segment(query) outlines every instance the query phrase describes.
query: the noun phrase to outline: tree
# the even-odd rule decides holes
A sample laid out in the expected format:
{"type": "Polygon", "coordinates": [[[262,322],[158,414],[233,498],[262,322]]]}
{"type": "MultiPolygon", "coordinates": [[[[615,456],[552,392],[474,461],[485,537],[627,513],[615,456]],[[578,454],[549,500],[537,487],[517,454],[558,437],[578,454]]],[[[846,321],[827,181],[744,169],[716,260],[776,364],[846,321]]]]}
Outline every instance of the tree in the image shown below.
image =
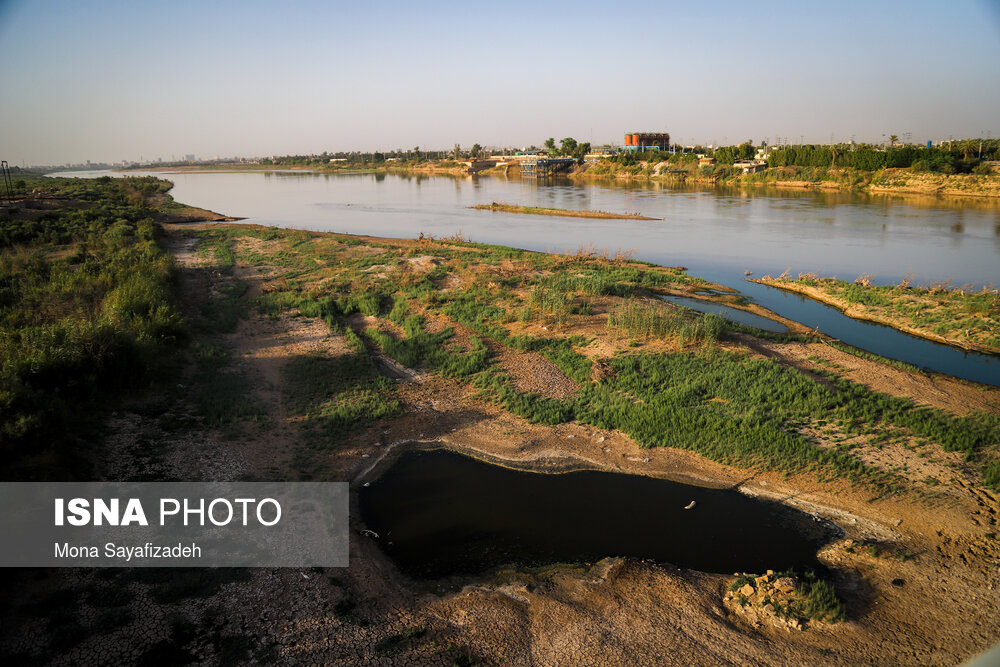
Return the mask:
{"type": "Polygon", "coordinates": [[[714,156],[720,165],[732,165],[736,156],[733,147],[725,146],[715,150],[714,156]]]}
{"type": "Polygon", "coordinates": [[[476,142],[472,147],[469,152],[470,157],[475,158],[479,156],[483,148],[476,142]]]}
{"type": "Polygon", "coordinates": [[[454,146],[453,153],[453,159],[456,161],[460,160],[461,156],[461,150],[460,145],[456,143],[454,146]]]}
{"type": "Polygon", "coordinates": [[[969,160],[970,156],[975,152],[978,144],[975,139],[967,139],[961,143],[961,149],[965,160],[969,160]]]}
{"type": "Polygon", "coordinates": [[[898,140],[898,136],[894,134],[890,134],[890,145],[893,146],[898,140]]]}
{"type": "Polygon", "coordinates": [[[564,155],[571,156],[574,152],[578,145],[577,141],[571,137],[567,137],[561,140],[559,152],[564,155]]]}
{"type": "Polygon", "coordinates": [[[550,137],[544,143],[544,148],[550,152],[554,152],[556,149],[555,142],[554,138],[550,137]]]}
{"type": "Polygon", "coordinates": [[[756,152],[752,140],[749,140],[738,146],[736,153],[737,158],[743,160],[749,160],[753,158],[756,152]]]}

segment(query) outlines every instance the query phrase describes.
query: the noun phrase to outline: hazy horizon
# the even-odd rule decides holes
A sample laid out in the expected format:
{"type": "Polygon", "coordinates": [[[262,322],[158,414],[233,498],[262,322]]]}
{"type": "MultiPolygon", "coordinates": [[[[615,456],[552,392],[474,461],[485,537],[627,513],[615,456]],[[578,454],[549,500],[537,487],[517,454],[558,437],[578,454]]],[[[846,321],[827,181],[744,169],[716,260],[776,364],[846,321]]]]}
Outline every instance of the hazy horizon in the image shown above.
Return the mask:
{"type": "Polygon", "coordinates": [[[568,136],[595,143],[620,143],[626,130],[664,130],[680,143],[726,144],[786,138],[791,142],[880,141],[892,134],[917,142],[1000,134],[1000,1],[849,3],[813,7],[805,3],[720,3],[710,7],[639,2],[446,5],[442,3],[258,3],[82,4],[41,0],[37,2],[0,2],[0,46],[7,59],[2,76],[4,119],[0,156],[13,164],[53,164],[224,156],[255,156],[403,148],[450,149],[454,144],[523,146],[568,136]]]}

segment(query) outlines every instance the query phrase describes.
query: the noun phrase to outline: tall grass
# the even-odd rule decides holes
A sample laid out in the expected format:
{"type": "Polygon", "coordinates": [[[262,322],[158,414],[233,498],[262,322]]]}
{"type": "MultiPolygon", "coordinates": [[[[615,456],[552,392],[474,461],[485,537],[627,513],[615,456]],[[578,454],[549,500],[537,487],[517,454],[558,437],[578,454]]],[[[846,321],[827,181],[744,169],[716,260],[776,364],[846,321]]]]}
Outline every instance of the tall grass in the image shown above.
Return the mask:
{"type": "MultiPolygon", "coordinates": [[[[79,185],[75,196],[95,202],[92,207],[49,210],[37,223],[18,225],[0,223],[0,247],[15,240],[37,250],[0,249],[0,453],[4,458],[6,479],[76,478],[87,473],[78,463],[83,452],[72,451],[83,424],[106,408],[108,398],[144,386],[170,355],[165,353],[186,335],[185,325],[172,303],[173,277],[170,259],[156,243],[157,229],[144,205],[129,203],[136,190],[116,181],[79,185]],[[71,243],[70,252],[53,253],[52,243],[71,243]]],[[[65,184],[56,183],[53,187],[69,190],[65,184]]]]}
{"type": "Polygon", "coordinates": [[[714,314],[700,316],[667,308],[659,304],[635,302],[631,301],[623,304],[609,314],[607,326],[616,338],[622,336],[647,339],[668,337],[677,338],[681,345],[691,342],[706,344],[714,343],[723,333],[727,326],[724,319],[714,314]]]}

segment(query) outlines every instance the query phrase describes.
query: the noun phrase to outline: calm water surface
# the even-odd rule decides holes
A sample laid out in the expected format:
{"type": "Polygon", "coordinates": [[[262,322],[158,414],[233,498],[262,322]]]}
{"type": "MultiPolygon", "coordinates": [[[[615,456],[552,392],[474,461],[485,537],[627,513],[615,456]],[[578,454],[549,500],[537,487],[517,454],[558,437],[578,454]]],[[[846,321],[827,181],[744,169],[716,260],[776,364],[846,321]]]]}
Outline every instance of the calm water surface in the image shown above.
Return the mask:
{"type": "Polygon", "coordinates": [[[815,552],[831,537],[826,528],[805,514],[776,502],[752,499],[736,491],[709,489],[634,475],[589,471],[560,474],[541,474],[505,469],[447,451],[407,452],[370,486],[359,489],[362,520],[379,535],[379,544],[406,575],[430,579],[457,574],[478,574],[503,565],[536,566],[559,562],[593,562],[609,556],[637,557],[715,573],[761,572],[767,569],[819,569],[815,552]],[[682,509],[694,500],[694,509],[682,509]]]}
{"type": "Polygon", "coordinates": [[[720,316],[727,320],[754,327],[766,331],[777,333],[787,333],[788,329],[785,325],[772,319],[756,315],[742,310],[689,297],[669,296],[660,296],[663,300],[704,313],[712,313],[720,316]]]}
{"type": "Polygon", "coordinates": [[[452,178],[361,173],[332,175],[296,172],[265,173],[201,173],[155,174],[175,181],[174,197],[180,201],[266,225],[392,237],[449,236],[460,232],[468,239],[529,249],[574,252],[582,247],[633,250],[635,258],[670,266],[685,265],[694,275],[732,287],[773,311],[863,349],[929,369],[990,384],[1000,384],[1000,358],[971,354],[853,319],[808,299],[745,281],[745,270],[757,275],[808,272],[850,280],[862,274],[875,274],[874,283],[897,282],[905,277],[918,284],[949,280],[955,285],[1000,284],[1000,207],[970,200],[950,205],[931,199],[879,197],[847,193],[703,190],[650,184],[539,182],[491,177],[452,178]],[[655,221],[578,219],[469,210],[470,206],[494,201],[582,210],[633,211],[663,219],[655,221]]]}

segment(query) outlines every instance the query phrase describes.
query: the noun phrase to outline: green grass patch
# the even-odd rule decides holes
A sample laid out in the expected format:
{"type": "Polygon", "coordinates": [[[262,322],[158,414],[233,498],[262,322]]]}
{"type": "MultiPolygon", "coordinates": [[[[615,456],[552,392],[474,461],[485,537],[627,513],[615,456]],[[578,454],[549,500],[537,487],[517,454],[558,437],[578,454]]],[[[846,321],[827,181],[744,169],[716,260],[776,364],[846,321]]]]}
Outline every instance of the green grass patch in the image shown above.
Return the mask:
{"type": "Polygon", "coordinates": [[[152,221],[139,187],[161,188],[155,179],[132,182],[115,179],[80,182],[75,179],[41,179],[29,185],[68,199],[63,208],[48,209],[38,220],[26,220],[7,209],[0,224],[0,446],[6,479],[73,479],[86,474],[87,446],[82,441],[113,399],[146,386],[169,369],[174,347],[188,336],[185,324],[173,304],[173,271],[170,258],[156,243],[160,230],[152,221]]]}
{"type": "Polygon", "coordinates": [[[324,437],[315,442],[326,448],[332,439],[340,437],[361,426],[400,414],[403,408],[395,397],[392,382],[378,374],[365,354],[362,342],[350,331],[355,347],[349,354],[335,356],[320,354],[301,355],[290,360],[284,370],[291,404],[295,412],[308,418],[311,425],[320,429],[324,437]]]}

